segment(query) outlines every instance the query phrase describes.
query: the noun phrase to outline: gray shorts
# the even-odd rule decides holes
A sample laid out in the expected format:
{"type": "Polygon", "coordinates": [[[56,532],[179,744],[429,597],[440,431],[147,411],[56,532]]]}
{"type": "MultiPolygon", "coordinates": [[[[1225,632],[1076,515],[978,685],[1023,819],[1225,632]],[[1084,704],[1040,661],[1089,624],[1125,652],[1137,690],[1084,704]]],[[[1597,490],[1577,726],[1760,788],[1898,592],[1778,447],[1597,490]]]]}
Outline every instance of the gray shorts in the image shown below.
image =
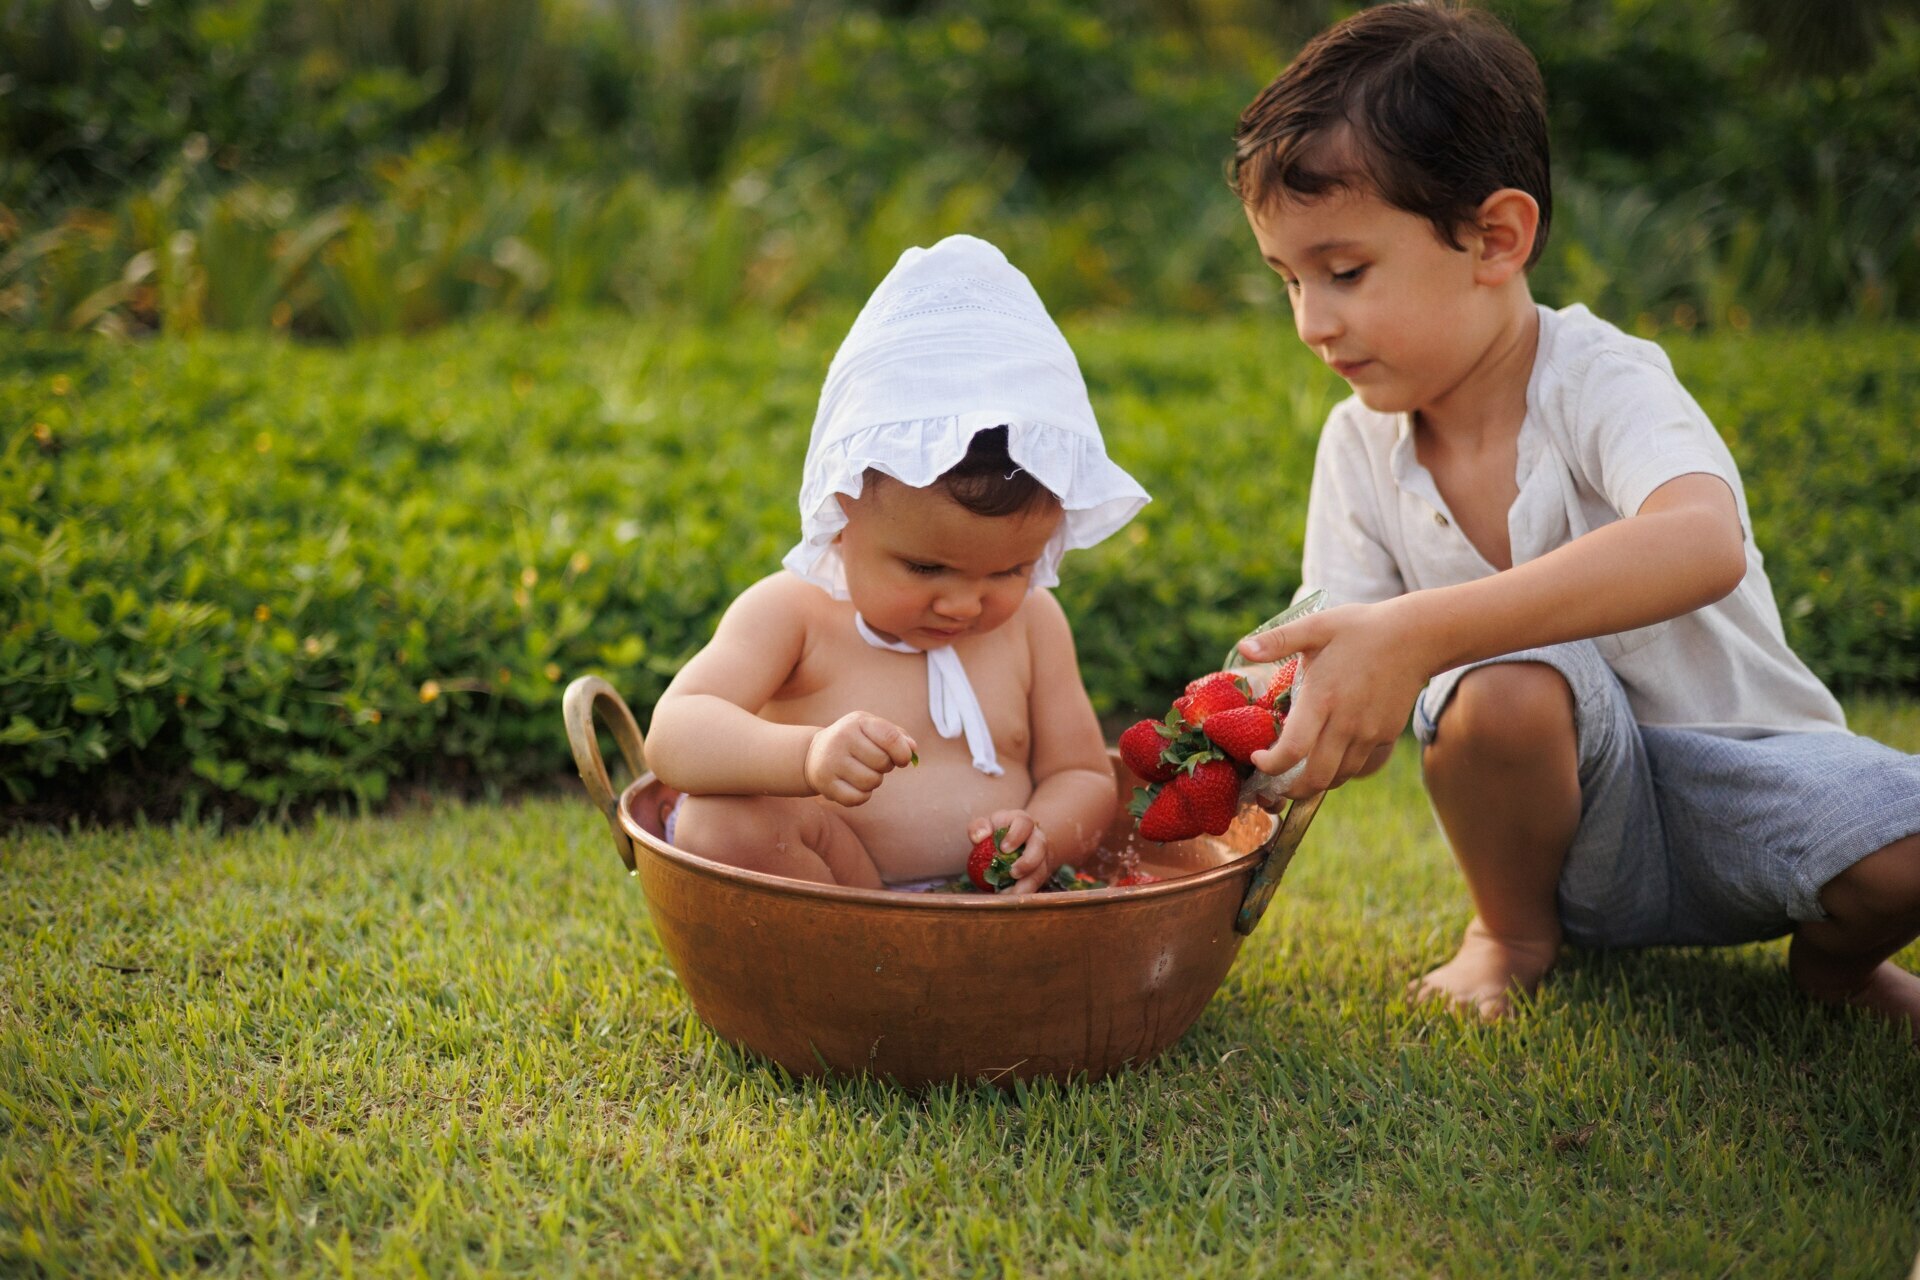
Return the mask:
{"type": "MultiPolygon", "coordinates": [[[[1796,922],[1825,918],[1818,890],[1861,858],[1920,829],[1920,758],[1848,732],[1809,732],[1745,739],[1637,724],[1620,683],[1590,641],[1507,654],[1490,662],[1538,662],[1552,667],[1568,681],[1574,696],[1583,813],[1557,889],[1566,939],[1584,946],[1715,945],[1763,940],[1790,932],[1796,922]]],[[[1415,703],[1414,730],[1422,745],[1433,741],[1458,679],[1470,667],[1435,678],[1415,703]]]]}

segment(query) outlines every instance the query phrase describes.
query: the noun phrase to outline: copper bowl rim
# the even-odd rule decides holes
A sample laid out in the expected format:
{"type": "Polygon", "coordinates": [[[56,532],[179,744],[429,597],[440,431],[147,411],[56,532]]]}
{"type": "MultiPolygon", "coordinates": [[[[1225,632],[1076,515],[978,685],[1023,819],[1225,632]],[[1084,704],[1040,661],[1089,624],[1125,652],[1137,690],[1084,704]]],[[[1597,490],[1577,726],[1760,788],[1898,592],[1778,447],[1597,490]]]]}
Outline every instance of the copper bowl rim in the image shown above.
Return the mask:
{"type": "MultiPolygon", "coordinates": [[[[620,795],[617,810],[622,828],[637,843],[684,870],[703,877],[780,895],[913,911],[975,911],[1014,910],[1032,912],[1083,909],[1094,906],[1195,892],[1227,879],[1247,874],[1263,855],[1264,843],[1218,866],[1150,884],[1079,891],[1006,896],[918,893],[806,882],[719,863],[672,846],[645,829],[635,817],[632,802],[648,787],[659,783],[650,770],[631,783],[620,795]]],[[[1268,813],[1268,820],[1277,827],[1279,817],[1268,813]]]]}

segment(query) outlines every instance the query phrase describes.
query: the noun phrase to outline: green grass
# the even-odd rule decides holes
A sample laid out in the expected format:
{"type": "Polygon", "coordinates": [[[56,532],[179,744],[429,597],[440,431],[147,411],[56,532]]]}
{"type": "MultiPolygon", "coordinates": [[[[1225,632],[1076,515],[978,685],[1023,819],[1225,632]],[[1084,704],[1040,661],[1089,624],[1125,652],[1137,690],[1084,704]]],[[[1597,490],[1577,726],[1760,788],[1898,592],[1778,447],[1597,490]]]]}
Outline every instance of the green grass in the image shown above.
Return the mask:
{"type": "MultiPolygon", "coordinates": [[[[797,1082],[722,1045],[693,1017],[595,815],[577,795],[233,831],[185,827],[6,836],[0,894],[0,1274],[681,1274],[1901,1276],[1920,1242],[1920,1056],[1882,1025],[1795,999],[1783,971],[1783,945],[1569,957],[1519,1019],[1488,1028],[1403,1003],[1403,982],[1446,956],[1468,909],[1404,747],[1386,774],[1331,798],[1263,925],[1192,1032],[1149,1067],[1106,1083],[907,1095],[873,1081],[797,1082]]],[[[1853,702],[1856,728],[1920,750],[1920,703],[1853,702]]]]}

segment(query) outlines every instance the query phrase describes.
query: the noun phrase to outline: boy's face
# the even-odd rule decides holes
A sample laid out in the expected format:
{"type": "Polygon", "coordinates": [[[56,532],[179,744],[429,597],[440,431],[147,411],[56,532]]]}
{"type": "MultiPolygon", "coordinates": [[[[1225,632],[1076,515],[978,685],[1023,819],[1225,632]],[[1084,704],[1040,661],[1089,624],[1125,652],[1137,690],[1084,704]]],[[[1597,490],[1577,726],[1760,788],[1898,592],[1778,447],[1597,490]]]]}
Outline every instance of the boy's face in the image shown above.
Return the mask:
{"type": "Polygon", "coordinates": [[[1284,200],[1247,215],[1264,258],[1285,280],[1299,338],[1348,383],[1365,406],[1380,412],[1412,412],[1439,402],[1467,376],[1489,344],[1497,319],[1488,290],[1476,270],[1475,238],[1463,233],[1464,250],[1453,250],[1439,238],[1429,220],[1389,205],[1372,192],[1339,190],[1312,200],[1284,200]]]}
{"type": "Polygon", "coordinates": [[[989,632],[1007,621],[1025,600],[1033,567],[1064,515],[1056,502],[1040,504],[1026,512],[997,517],[978,516],[950,498],[940,485],[919,490],[886,478],[869,478],[860,498],[839,497],[849,520],[839,539],[851,601],[872,628],[924,650],[940,648],[965,636],[989,632]]]}

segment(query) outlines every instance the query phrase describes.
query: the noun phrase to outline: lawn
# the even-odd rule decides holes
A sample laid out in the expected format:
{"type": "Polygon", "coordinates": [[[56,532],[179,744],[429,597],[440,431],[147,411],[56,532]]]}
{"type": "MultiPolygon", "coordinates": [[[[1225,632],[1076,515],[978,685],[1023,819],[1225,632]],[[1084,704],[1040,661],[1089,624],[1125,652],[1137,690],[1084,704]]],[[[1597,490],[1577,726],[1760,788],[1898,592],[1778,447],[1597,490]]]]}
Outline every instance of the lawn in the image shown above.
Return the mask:
{"type": "MultiPolygon", "coordinates": [[[[1920,1056],[1886,1027],[1796,1000],[1783,973],[1784,945],[1569,957],[1520,1018],[1488,1028],[1404,1003],[1402,983],[1446,955],[1467,910],[1404,745],[1386,774],[1330,798],[1258,933],[1193,1031],[1152,1065],[1108,1082],[905,1094],[876,1081],[797,1081],[718,1042],[693,1015],[592,810],[576,792],[498,805],[421,804],[389,815],[221,831],[204,825],[7,836],[0,892],[0,1271],[9,1274],[670,1274],[1902,1276],[1920,1245],[1920,1056]]],[[[1920,751],[1920,703],[1852,701],[1856,728],[1920,751]]]]}

